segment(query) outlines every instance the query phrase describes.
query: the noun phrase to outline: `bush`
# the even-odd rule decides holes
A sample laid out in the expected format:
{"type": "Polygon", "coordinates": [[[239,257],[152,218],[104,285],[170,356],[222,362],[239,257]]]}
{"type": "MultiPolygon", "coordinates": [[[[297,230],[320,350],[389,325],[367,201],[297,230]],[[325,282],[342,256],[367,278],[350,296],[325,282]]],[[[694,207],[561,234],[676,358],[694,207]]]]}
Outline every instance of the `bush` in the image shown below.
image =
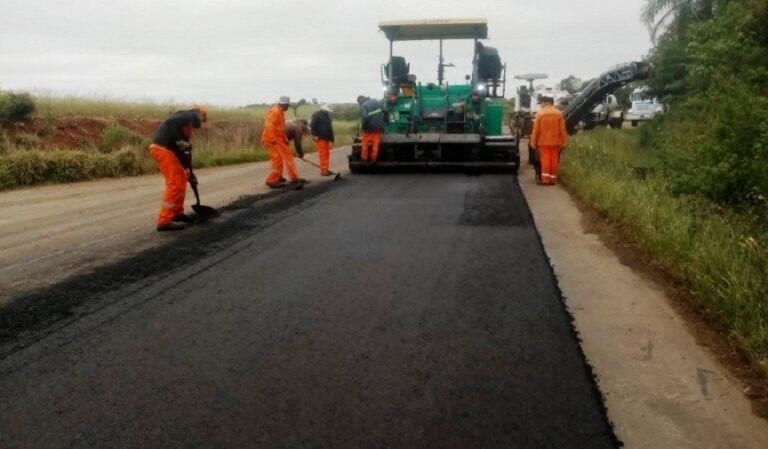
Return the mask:
{"type": "Polygon", "coordinates": [[[80,151],[67,151],[60,150],[51,152],[33,151],[18,152],[5,156],[0,156],[0,190],[49,182],[74,182],[106,177],[116,177],[137,175],[143,172],[141,159],[133,152],[128,150],[124,150],[114,154],[89,153],[80,151]]]}
{"type": "Polygon", "coordinates": [[[25,121],[30,119],[35,110],[35,104],[30,94],[26,93],[22,93],[4,92],[0,91],[0,121],[25,121]]]}
{"type": "Polygon", "coordinates": [[[13,142],[15,146],[20,149],[26,150],[39,149],[42,144],[40,137],[34,134],[24,133],[20,133],[14,137],[13,142]]]}
{"type": "Polygon", "coordinates": [[[98,149],[103,153],[112,153],[120,150],[127,146],[136,146],[140,145],[147,146],[149,144],[145,142],[145,138],[131,130],[116,123],[112,123],[106,127],[102,135],[102,139],[98,149]]]}
{"type": "Polygon", "coordinates": [[[755,90],[735,77],[723,79],[704,94],[692,96],[677,107],[666,117],[659,141],[664,170],[675,193],[700,194],[724,204],[742,204],[749,201],[754,194],[768,196],[768,98],[754,94],[755,90]]]}
{"type": "MultiPolygon", "coordinates": [[[[764,294],[768,289],[768,254],[764,249],[768,243],[768,229],[753,215],[723,208],[697,195],[678,196],[671,191],[665,176],[652,176],[645,181],[633,179],[631,169],[625,161],[626,149],[616,152],[599,137],[589,133],[575,137],[563,160],[562,177],[569,190],[607,215],[621,226],[625,237],[642,247],[651,257],[654,263],[684,282],[693,294],[700,309],[722,323],[748,352],[763,358],[768,357],[768,305],[764,294]]],[[[642,149],[637,145],[635,152],[642,153],[642,149]]]]}

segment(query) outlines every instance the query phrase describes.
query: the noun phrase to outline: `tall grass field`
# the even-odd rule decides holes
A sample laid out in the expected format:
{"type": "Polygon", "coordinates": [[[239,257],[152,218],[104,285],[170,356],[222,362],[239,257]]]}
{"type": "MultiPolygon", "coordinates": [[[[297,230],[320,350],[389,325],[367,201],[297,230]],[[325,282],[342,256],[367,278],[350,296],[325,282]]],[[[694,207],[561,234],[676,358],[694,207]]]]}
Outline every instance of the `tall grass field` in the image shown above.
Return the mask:
{"type": "Polygon", "coordinates": [[[723,207],[704,197],[676,194],[669,186],[675,174],[656,170],[659,163],[652,149],[640,145],[640,132],[627,130],[597,130],[576,136],[562,159],[562,177],[569,190],[602,212],[619,225],[626,237],[646,251],[656,264],[683,282],[689,289],[699,308],[722,324],[745,351],[759,361],[768,359],[768,226],[761,210],[723,207]]]}
{"type": "MultiPolygon", "coordinates": [[[[124,102],[107,98],[57,97],[34,97],[36,111],[31,125],[20,128],[8,128],[19,124],[6,124],[5,129],[0,126],[0,190],[16,188],[45,183],[75,182],[107,177],[131,176],[154,173],[158,170],[148,151],[152,132],[157,124],[171,113],[190,106],[170,103],[124,102]],[[77,142],[64,144],[56,133],[66,133],[58,128],[89,126],[93,129],[77,142]]],[[[194,151],[194,167],[201,168],[264,161],[270,158],[259,142],[268,105],[243,108],[209,108],[209,122],[193,137],[194,151]]],[[[355,122],[335,120],[336,146],[348,145],[352,142],[357,126],[355,122]]],[[[315,106],[305,105],[286,112],[286,119],[307,118],[316,110],[315,106]]],[[[315,149],[310,136],[306,136],[303,141],[304,152],[311,152],[315,149]]]]}

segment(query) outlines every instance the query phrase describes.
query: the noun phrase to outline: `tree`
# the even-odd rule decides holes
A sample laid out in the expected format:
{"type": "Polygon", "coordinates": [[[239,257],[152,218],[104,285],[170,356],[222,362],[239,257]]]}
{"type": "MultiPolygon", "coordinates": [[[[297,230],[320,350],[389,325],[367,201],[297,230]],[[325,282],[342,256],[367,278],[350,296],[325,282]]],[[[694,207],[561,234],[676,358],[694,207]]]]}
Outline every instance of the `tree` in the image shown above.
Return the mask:
{"type": "Polygon", "coordinates": [[[573,94],[581,90],[582,84],[583,86],[583,81],[573,75],[571,75],[560,82],[560,89],[567,91],[569,94],[573,94]]]}
{"type": "Polygon", "coordinates": [[[708,20],[713,17],[716,9],[726,4],[729,0],[647,0],[642,10],[641,17],[651,33],[651,38],[655,42],[662,31],[670,29],[676,33],[678,38],[684,38],[688,29],[691,24],[708,20]]]}
{"type": "Polygon", "coordinates": [[[298,102],[291,105],[292,110],[293,108],[294,117],[298,117],[298,109],[302,106],[307,104],[307,100],[303,98],[298,101],[298,102]]]}

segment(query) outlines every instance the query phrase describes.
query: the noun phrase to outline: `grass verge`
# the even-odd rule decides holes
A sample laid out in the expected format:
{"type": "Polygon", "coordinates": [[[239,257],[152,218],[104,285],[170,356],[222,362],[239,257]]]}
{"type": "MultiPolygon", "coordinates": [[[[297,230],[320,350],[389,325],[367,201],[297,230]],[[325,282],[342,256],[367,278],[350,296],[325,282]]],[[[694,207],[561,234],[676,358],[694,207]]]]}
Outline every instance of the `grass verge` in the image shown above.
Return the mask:
{"type": "Polygon", "coordinates": [[[668,187],[668,181],[654,172],[655,158],[651,151],[640,146],[637,132],[600,130],[575,137],[562,163],[562,177],[569,190],[616,222],[628,238],[647,252],[654,263],[687,286],[698,308],[728,329],[734,340],[756,361],[764,363],[768,356],[768,255],[765,250],[768,240],[768,230],[765,224],[748,211],[739,211],[720,207],[702,197],[674,195],[668,187]]]}

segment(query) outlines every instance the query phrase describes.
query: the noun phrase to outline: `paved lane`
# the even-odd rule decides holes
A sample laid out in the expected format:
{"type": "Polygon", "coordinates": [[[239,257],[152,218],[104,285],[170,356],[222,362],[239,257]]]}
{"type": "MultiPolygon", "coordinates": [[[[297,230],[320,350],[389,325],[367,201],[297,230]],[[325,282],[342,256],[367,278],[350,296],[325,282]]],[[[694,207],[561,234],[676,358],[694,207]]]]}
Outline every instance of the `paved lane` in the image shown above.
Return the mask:
{"type": "Polygon", "coordinates": [[[605,448],[617,447],[515,177],[467,175],[432,175],[354,176],[341,183],[284,197],[294,203],[250,207],[228,223],[181,237],[172,248],[154,251],[120,266],[121,279],[114,270],[86,277],[51,294],[95,295],[71,314],[83,317],[0,361],[0,447],[180,447],[349,448],[368,447],[419,448],[605,448]]]}

